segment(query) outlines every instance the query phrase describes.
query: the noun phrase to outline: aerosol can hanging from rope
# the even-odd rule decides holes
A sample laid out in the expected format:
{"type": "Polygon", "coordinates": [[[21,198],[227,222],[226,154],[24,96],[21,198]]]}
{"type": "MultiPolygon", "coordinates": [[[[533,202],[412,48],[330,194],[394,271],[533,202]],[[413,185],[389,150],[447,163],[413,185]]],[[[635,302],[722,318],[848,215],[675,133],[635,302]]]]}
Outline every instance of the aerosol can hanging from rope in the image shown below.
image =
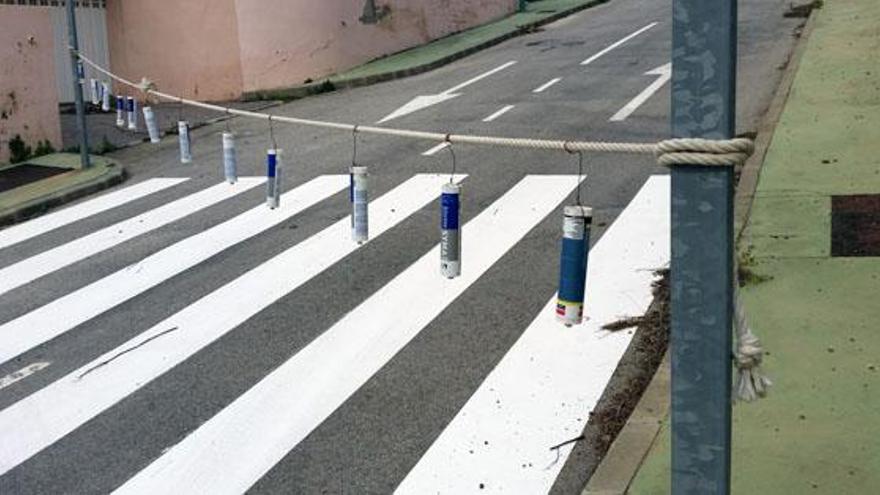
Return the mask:
{"type": "Polygon", "coordinates": [[[102,99],[101,108],[103,112],[110,112],[110,100],[111,96],[110,87],[107,82],[102,82],[102,99]]]}
{"type": "Polygon", "coordinates": [[[269,149],[267,152],[267,206],[271,209],[278,208],[280,204],[281,184],[281,156],[282,150],[274,149],[269,149]]]}
{"type": "Polygon", "coordinates": [[[144,106],[142,110],[143,112],[145,124],[147,128],[151,143],[155,144],[160,142],[160,136],[155,114],[153,110],[150,106],[144,106]]]}
{"type": "Polygon", "coordinates": [[[128,105],[127,109],[128,117],[128,130],[133,131],[137,131],[137,100],[133,97],[128,97],[128,105]]]}
{"type": "Polygon", "coordinates": [[[592,219],[592,209],[578,205],[564,207],[563,235],[560,264],[560,273],[558,295],[556,310],[557,319],[567,326],[579,324],[583,321],[583,314],[590,231],[592,219]]]}
{"type": "Polygon", "coordinates": [[[116,125],[121,128],[125,127],[125,105],[126,105],[124,96],[116,96],[116,125]]]}
{"type": "Polygon", "coordinates": [[[180,162],[183,164],[191,163],[192,159],[191,150],[191,145],[189,125],[186,121],[182,120],[178,122],[178,130],[180,154],[180,162]]]}
{"type": "Polygon", "coordinates": [[[451,182],[442,185],[441,204],[441,240],[440,244],[441,264],[441,274],[450,279],[457,277],[461,274],[461,234],[459,222],[460,214],[460,186],[451,182]]]}
{"type": "Polygon", "coordinates": [[[350,198],[352,206],[352,237],[355,242],[360,243],[366,242],[368,238],[368,171],[366,166],[352,166],[350,169],[350,198]]]}
{"type": "Polygon", "coordinates": [[[100,104],[100,92],[99,81],[91,77],[90,82],[90,93],[91,101],[92,105],[96,106],[100,104]]]}
{"type": "Polygon", "coordinates": [[[234,135],[232,132],[222,132],[223,163],[225,180],[230,184],[234,184],[237,180],[237,158],[234,135]]]}

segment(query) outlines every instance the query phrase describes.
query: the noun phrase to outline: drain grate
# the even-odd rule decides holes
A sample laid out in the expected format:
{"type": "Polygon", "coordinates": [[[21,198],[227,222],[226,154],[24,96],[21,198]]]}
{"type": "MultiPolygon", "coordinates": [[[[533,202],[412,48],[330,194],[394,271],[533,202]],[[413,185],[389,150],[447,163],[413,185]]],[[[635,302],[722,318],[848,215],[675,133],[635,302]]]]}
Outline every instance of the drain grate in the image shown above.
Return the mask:
{"type": "Polygon", "coordinates": [[[42,179],[70,171],[72,169],[26,164],[21,164],[0,170],[0,192],[4,192],[42,179]]]}
{"type": "Polygon", "coordinates": [[[853,257],[880,256],[880,194],[832,196],[831,241],[831,257],[853,257]]]}

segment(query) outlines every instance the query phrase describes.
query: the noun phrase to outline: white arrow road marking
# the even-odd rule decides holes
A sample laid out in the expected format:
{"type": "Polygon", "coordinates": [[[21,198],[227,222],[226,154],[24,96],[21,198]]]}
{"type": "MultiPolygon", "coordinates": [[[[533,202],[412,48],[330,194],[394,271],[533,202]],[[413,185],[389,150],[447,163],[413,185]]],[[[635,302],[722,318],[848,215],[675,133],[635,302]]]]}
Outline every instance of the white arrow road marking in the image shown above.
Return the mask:
{"type": "Polygon", "coordinates": [[[610,45],[579,64],[583,66],[591,63],[618,47],[634,38],[658,24],[658,22],[654,22],[632,33],[610,45]]]}
{"type": "Polygon", "coordinates": [[[473,493],[481,485],[489,493],[548,493],[564,464],[574,444],[558,449],[559,457],[550,448],[580,435],[591,411],[595,406],[631,339],[629,332],[607,333],[600,327],[621,317],[643,315],[653,299],[651,287],[654,276],[649,269],[663,267],[669,261],[670,191],[669,176],[652,176],[589,253],[585,314],[589,318],[582,326],[566,327],[555,320],[555,298],[551,299],[423,456],[397,489],[397,494],[450,493],[473,493]]]}
{"type": "MultiPolygon", "coordinates": [[[[71,432],[140,388],[174,367],[359,248],[360,244],[350,241],[351,217],[347,217],[249,271],[120,346],[0,412],[0,476],[71,432]]],[[[449,175],[419,174],[370,203],[370,229],[377,237],[438,197],[441,185],[449,180],[449,175]]],[[[456,181],[465,177],[457,174],[456,181]]]]}
{"type": "Polygon", "coordinates": [[[103,212],[189,180],[188,178],[154,178],[139,183],[72,206],[4,229],[0,233],[0,249],[10,246],[85,218],[103,212]]]}
{"type": "Polygon", "coordinates": [[[330,415],[416,336],[538,223],[552,212],[573,187],[572,176],[526,176],[503,196],[462,228],[464,267],[461,277],[449,281],[439,274],[439,247],[434,248],[282,365],[121,487],[117,492],[145,494],[176,492],[186,493],[237,494],[244,492],[330,415]]]}
{"type": "Polygon", "coordinates": [[[0,378],[0,390],[9,386],[49,366],[50,362],[36,362],[4,377],[0,378]]]}
{"type": "Polygon", "coordinates": [[[140,261],[51,302],[0,326],[0,364],[60,335],[217,254],[278,224],[307,208],[346,188],[349,182],[349,176],[335,175],[318,177],[286,193],[278,209],[270,211],[261,205],[216,226],[176,243],[149,256],[140,261]]]}
{"type": "Polygon", "coordinates": [[[506,105],[497,111],[483,119],[483,122],[491,122],[495,120],[515,107],[512,105],[506,105]]]}
{"type": "Polygon", "coordinates": [[[655,75],[660,76],[644,90],[623,107],[608,120],[612,121],[623,121],[628,117],[639,107],[643,104],[656,92],[671,79],[671,63],[667,63],[654,69],[645,73],[647,75],[655,75]]]}
{"type": "Polygon", "coordinates": [[[460,95],[457,91],[505,69],[517,63],[516,61],[510,61],[506,63],[437,94],[431,95],[418,96],[404,105],[378,121],[377,123],[382,123],[452,99],[460,95]]]}
{"type": "Polygon", "coordinates": [[[246,177],[231,185],[224,182],[174,201],[144,213],[13,264],[0,270],[0,295],[62,268],[204,209],[250,189],[264,182],[265,178],[253,177],[246,177]]]}

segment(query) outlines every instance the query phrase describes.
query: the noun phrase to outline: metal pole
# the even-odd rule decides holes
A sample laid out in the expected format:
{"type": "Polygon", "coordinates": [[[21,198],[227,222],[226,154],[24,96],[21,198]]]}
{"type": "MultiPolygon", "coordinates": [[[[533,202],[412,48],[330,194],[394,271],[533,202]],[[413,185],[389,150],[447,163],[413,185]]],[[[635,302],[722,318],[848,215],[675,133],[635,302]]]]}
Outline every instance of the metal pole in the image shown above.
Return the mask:
{"type": "MultiPolygon", "coordinates": [[[[730,478],[733,270],[733,171],[731,167],[705,167],[679,166],[672,169],[671,317],[672,396],[671,400],[672,450],[671,488],[673,494],[729,494],[730,478]]],[[[731,138],[735,130],[736,44],[737,0],[673,0],[673,71],[671,124],[674,137],[731,138]]]]}
{"type": "Polygon", "coordinates": [[[518,12],[525,12],[527,8],[527,0],[518,0],[518,12]]]}
{"type": "Polygon", "coordinates": [[[74,0],[66,0],[67,13],[68,33],[69,46],[73,48],[70,52],[71,62],[74,79],[74,85],[75,103],[77,118],[77,130],[79,137],[79,143],[81,162],[81,167],[84,169],[90,167],[90,163],[86,117],[84,105],[82,84],[84,83],[84,67],[75,52],[79,50],[78,43],[77,32],[75,18],[75,4],[74,0]]]}

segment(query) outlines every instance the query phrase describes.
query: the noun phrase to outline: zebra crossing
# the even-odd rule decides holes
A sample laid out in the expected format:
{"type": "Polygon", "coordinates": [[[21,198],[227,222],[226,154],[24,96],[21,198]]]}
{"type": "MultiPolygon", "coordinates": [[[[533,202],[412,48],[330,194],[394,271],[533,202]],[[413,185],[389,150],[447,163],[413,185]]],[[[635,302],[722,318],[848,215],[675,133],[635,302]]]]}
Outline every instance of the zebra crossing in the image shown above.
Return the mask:
{"type": "MultiPolygon", "coordinates": [[[[243,493],[255,484],[425,329],[438,315],[472,293],[475,284],[534,228],[558,210],[577,184],[574,175],[527,175],[490,204],[482,207],[462,228],[462,277],[450,280],[439,275],[439,246],[435,245],[274,369],[178,442],[118,482],[118,493],[243,493]]],[[[399,487],[399,493],[472,491],[477,479],[494,479],[492,487],[530,488],[529,493],[548,491],[566,457],[547,470],[547,439],[578,435],[631,337],[600,332],[601,325],[620,316],[643,313],[650,302],[651,270],[668,262],[669,177],[652,176],[592,250],[588,276],[587,325],[568,329],[553,321],[552,301],[544,308],[430,448],[426,450],[399,487]],[[491,437],[492,448],[470,457],[460,455],[468,443],[491,437]],[[503,429],[516,428],[523,434],[512,437],[503,429]],[[525,458],[535,469],[520,469],[525,458]]],[[[11,472],[155,381],[365,246],[351,240],[349,216],[338,220],[233,278],[127,340],[0,410],[0,486],[15,487],[11,472]]],[[[21,357],[63,335],[74,339],[81,326],[123,304],[138,304],[139,296],[202,264],[216,262],[216,256],[328,201],[349,186],[348,175],[322,175],[286,192],[279,208],[271,211],[261,204],[167,246],[127,266],[0,325],[0,365],[21,357]]],[[[133,242],[155,230],[251,190],[265,180],[246,176],[233,185],[217,184],[47,250],[0,269],[0,304],[5,293],[33,283],[42,277],[114,247],[133,242]]],[[[451,180],[467,187],[467,175],[415,174],[370,202],[370,232],[374,241],[409,218],[436,204],[442,184],[451,180]]],[[[152,179],[0,232],[0,250],[132,201],[121,192],[140,198],[178,184],[187,179],[152,179]]],[[[28,381],[21,377],[10,389],[28,381]]]]}

